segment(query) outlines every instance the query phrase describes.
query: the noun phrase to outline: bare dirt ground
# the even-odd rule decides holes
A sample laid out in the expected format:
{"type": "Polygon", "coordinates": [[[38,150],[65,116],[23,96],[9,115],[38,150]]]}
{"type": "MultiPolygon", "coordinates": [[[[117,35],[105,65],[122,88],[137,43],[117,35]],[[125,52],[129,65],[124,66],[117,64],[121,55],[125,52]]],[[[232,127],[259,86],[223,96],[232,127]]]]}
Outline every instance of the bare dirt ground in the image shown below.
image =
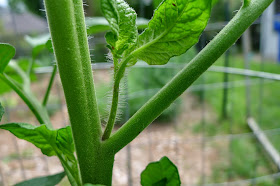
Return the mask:
{"type": "MultiPolygon", "coordinates": [[[[130,144],[130,150],[126,147],[116,155],[115,162],[113,180],[113,185],[118,186],[128,185],[129,174],[131,174],[133,185],[140,185],[140,175],[150,161],[156,161],[165,156],[169,157],[178,167],[183,185],[190,185],[199,183],[202,174],[207,176],[211,175],[212,166],[217,160],[217,151],[209,145],[202,149],[203,144],[201,139],[202,135],[193,133],[191,129],[195,125],[200,123],[202,115],[201,108],[196,98],[189,94],[185,94],[183,99],[182,110],[177,119],[169,123],[154,123],[150,126],[136,139],[130,144]],[[129,161],[128,154],[129,152],[132,160],[129,161]],[[129,163],[131,168],[127,167],[129,163]]],[[[40,154],[42,153],[31,144],[22,140],[17,139],[8,132],[0,130],[0,186],[12,185],[25,179],[29,179],[33,177],[56,173],[62,171],[62,167],[56,157],[47,157],[40,154]]],[[[1,98],[13,109],[8,108],[3,122],[26,122],[36,124],[36,120],[28,110],[22,101],[14,93],[10,93],[1,98]]],[[[68,123],[67,110],[63,99],[61,86],[57,80],[50,98],[50,102],[60,102],[62,106],[58,108],[51,118],[52,122],[56,128],[64,126],[68,123]]],[[[41,78],[41,83],[35,84],[32,88],[37,92],[37,96],[42,97],[40,93],[46,86],[47,82],[46,78],[41,78]]],[[[211,119],[215,114],[206,105],[206,118],[211,119]]],[[[104,73],[101,72],[100,79],[103,79],[104,73]]]]}

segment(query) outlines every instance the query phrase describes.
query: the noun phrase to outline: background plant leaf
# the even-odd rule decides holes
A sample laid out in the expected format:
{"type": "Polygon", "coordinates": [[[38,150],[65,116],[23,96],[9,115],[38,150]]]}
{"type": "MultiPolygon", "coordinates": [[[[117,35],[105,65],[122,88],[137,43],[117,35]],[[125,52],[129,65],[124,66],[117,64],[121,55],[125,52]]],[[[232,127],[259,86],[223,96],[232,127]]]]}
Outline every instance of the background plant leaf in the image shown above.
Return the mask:
{"type": "Polygon", "coordinates": [[[211,0],[176,0],[178,1],[170,0],[165,0],[156,10],[153,17],[149,23],[147,28],[139,37],[137,47],[134,54],[134,59],[130,63],[134,63],[138,60],[142,60],[146,62],[151,65],[162,65],[167,63],[171,57],[180,55],[184,53],[192,46],[197,43],[200,36],[202,32],[205,28],[209,19],[211,10],[211,0]]]}
{"type": "Polygon", "coordinates": [[[160,161],[150,163],[146,168],[141,174],[141,184],[144,186],[179,186],[181,183],[177,167],[166,157],[162,157],[160,161]]]}
{"type": "Polygon", "coordinates": [[[15,48],[12,46],[8,44],[2,43],[0,43],[0,73],[3,73],[10,60],[15,56],[15,48]]]}
{"type": "Polygon", "coordinates": [[[111,52],[112,50],[113,55],[120,56],[124,53],[125,50],[131,49],[135,45],[137,41],[138,33],[136,25],[136,18],[137,16],[134,10],[123,0],[102,0],[101,2],[101,6],[104,16],[107,20],[112,30],[109,34],[106,34],[106,38],[107,42],[110,46],[111,52]]]}
{"type": "Polygon", "coordinates": [[[0,123],[5,112],[4,108],[1,104],[1,101],[0,104],[0,123]]]}
{"type": "Polygon", "coordinates": [[[15,184],[15,186],[53,186],[58,184],[65,176],[65,172],[60,172],[60,173],[52,175],[40,177],[35,178],[28,180],[15,184]]]}

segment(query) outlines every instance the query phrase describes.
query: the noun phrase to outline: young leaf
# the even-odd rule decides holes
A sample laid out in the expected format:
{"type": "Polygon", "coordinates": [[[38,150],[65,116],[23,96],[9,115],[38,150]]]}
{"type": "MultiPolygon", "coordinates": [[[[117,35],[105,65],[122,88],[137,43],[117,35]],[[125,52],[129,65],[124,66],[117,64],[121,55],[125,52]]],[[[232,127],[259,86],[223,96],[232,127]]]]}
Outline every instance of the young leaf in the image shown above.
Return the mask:
{"type": "Polygon", "coordinates": [[[35,178],[28,180],[15,184],[15,186],[50,186],[57,185],[65,176],[65,172],[63,172],[53,175],[46,176],[40,177],[35,178]]]}
{"type": "Polygon", "coordinates": [[[0,73],[3,73],[10,60],[15,56],[15,48],[12,46],[8,44],[0,43],[0,73]]]}
{"type": "MultiPolygon", "coordinates": [[[[111,30],[111,29],[107,20],[103,17],[93,17],[91,18],[86,18],[87,32],[88,35],[92,35],[97,33],[104,32],[111,30]]],[[[136,20],[136,24],[138,29],[143,29],[147,28],[147,27],[149,20],[148,20],[144,18],[137,18],[136,20]]]]}
{"type": "Polygon", "coordinates": [[[134,52],[134,59],[130,63],[134,64],[137,60],[136,59],[144,61],[151,65],[162,65],[167,63],[171,57],[180,55],[184,53],[198,41],[200,35],[206,26],[210,16],[211,6],[211,0],[165,0],[158,8],[155,12],[153,17],[151,21],[149,22],[148,27],[139,37],[138,41],[137,48],[134,52]]]}
{"type": "Polygon", "coordinates": [[[40,149],[41,149],[42,153],[48,156],[52,156],[56,155],[56,153],[50,143],[54,143],[54,140],[56,136],[56,131],[52,132],[44,125],[37,127],[34,126],[29,124],[21,123],[12,123],[8,124],[0,125],[0,129],[8,130],[9,131],[19,138],[27,141],[30,142],[40,149]]]}
{"type": "Polygon", "coordinates": [[[41,149],[42,153],[48,156],[58,156],[63,166],[71,184],[74,185],[79,185],[80,181],[79,172],[78,168],[77,161],[74,155],[74,143],[72,138],[72,134],[70,126],[56,130],[52,130],[48,129],[46,125],[42,125],[37,127],[29,124],[21,123],[11,123],[9,124],[0,125],[0,129],[8,130],[9,131],[19,138],[30,142],[40,149],[41,149]]]}
{"type": "Polygon", "coordinates": [[[137,18],[135,11],[123,0],[102,0],[101,2],[101,6],[103,13],[109,24],[112,30],[112,31],[106,34],[106,40],[109,45],[110,50],[112,51],[113,55],[117,56],[121,56],[124,52],[126,50],[130,49],[135,45],[137,41],[138,33],[136,25],[136,16],[137,18]]]}
{"type": "Polygon", "coordinates": [[[4,108],[1,104],[1,101],[0,104],[0,123],[5,112],[4,108]]]}
{"type": "Polygon", "coordinates": [[[181,184],[179,174],[177,168],[167,157],[163,157],[160,161],[150,163],[146,168],[141,174],[141,184],[144,186],[150,186],[154,185],[161,186],[178,186],[181,184]]]}

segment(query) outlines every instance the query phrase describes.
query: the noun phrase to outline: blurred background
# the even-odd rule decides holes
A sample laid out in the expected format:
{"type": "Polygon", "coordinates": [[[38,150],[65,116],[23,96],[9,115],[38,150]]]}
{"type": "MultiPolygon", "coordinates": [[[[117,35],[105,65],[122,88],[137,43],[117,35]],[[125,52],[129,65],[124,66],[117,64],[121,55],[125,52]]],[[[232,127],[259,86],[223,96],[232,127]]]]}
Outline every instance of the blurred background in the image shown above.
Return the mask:
{"type": "MultiPolygon", "coordinates": [[[[280,1],[276,0],[264,13],[232,47],[152,124],[136,139],[132,143],[117,154],[114,168],[113,185],[120,186],[140,185],[140,175],[150,161],[158,161],[162,156],[168,156],[178,167],[183,185],[252,185],[267,186],[280,185],[280,158],[279,154],[280,146],[280,40],[280,1]]],[[[40,47],[42,42],[46,42],[49,37],[48,28],[44,9],[43,0],[0,0],[0,42],[12,44],[17,49],[15,61],[22,69],[26,69],[31,60],[36,61],[31,73],[32,89],[40,100],[47,87],[54,63],[54,55],[45,47],[40,47]]],[[[120,106],[116,130],[162,87],[200,51],[210,42],[235,14],[241,5],[241,1],[231,0],[218,0],[214,6],[209,24],[202,35],[198,44],[181,56],[172,58],[168,64],[163,66],[149,66],[142,62],[133,67],[129,68],[122,82],[120,106]]],[[[6,131],[0,131],[0,186],[12,185],[23,180],[38,176],[56,173],[62,170],[57,158],[42,156],[41,152],[32,145],[16,138],[6,131]]],[[[108,116],[108,104],[111,97],[112,77],[112,64],[108,57],[104,36],[106,28],[100,8],[100,0],[86,0],[84,9],[87,19],[89,42],[94,72],[99,108],[103,123],[108,116]],[[100,28],[99,32],[94,28],[100,28]]],[[[13,122],[24,122],[38,125],[36,119],[23,102],[4,82],[0,81],[0,99],[6,110],[2,123],[13,122]]],[[[61,84],[57,73],[47,107],[53,125],[58,128],[69,124],[67,112],[61,84]]],[[[139,33],[141,33],[161,0],[126,0],[135,9],[139,18],[139,33]]],[[[20,82],[20,79],[13,71],[8,69],[7,73],[20,82]]],[[[61,185],[67,185],[66,179],[61,185]]]]}

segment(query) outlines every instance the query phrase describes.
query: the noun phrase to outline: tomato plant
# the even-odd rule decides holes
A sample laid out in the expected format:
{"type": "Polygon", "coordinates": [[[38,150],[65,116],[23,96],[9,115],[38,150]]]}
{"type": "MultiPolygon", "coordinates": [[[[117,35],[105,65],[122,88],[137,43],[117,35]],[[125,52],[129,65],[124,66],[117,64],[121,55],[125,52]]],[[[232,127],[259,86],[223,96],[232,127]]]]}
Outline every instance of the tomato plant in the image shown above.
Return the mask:
{"type": "MultiPolygon", "coordinates": [[[[198,41],[200,35],[206,26],[211,12],[212,2],[208,0],[165,0],[159,5],[145,30],[139,35],[137,30],[136,21],[137,16],[134,10],[123,0],[102,0],[101,7],[111,29],[106,35],[106,40],[111,53],[114,66],[114,73],[113,96],[110,113],[106,127],[102,130],[96,97],[90,59],[82,0],[44,0],[45,4],[48,22],[51,35],[51,40],[66,99],[71,126],[55,130],[53,130],[44,106],[47,100],[40,104],[31,93],[29,87],[30,82],[22,72],[23,84],[17,83],[3,72],[15,53],[15,49],[7,44],[0,44],[0,78],[12,87],[22,98],[33,112],[42,125],[38,127],[23,123],[12,123],[1,125],[0,128],[9,131],[19,138],[29,141],[41,149],[42,153],[48,156],[57,156],[60,160],[65,172],[50,176],[35,179],[36,183],[41,180],[43,185],[44,180],[49,180],[51,185],[56,184],[66,173],[71,185],[99,184],[106,185],[112,185],[112,173],[115,155],[119,151],[134,139],[173,102],[235,42],[242,34],[261,14],[274,0],[245,0],[239,11],[224,29],[184,68],[121,127],[115,133],[111,134],[114,126],[118,107],[119,86],[126,69],[141,60],[151,65],[162,65],[167,63],[171,57],[183,54],[198,41]],[[76,150],[77,158],[73,152],[76,150]]],[[[179,178],[176,167],[165,157],[158,162],[150,164],[141,176],[143,185],[180,185],[179,178]]],[[[3,114],[2,106],[0,106],[0,120],[3,114]]],[[[29,185],[33,183],[34,179],[28,181],[29,185]]]]}

